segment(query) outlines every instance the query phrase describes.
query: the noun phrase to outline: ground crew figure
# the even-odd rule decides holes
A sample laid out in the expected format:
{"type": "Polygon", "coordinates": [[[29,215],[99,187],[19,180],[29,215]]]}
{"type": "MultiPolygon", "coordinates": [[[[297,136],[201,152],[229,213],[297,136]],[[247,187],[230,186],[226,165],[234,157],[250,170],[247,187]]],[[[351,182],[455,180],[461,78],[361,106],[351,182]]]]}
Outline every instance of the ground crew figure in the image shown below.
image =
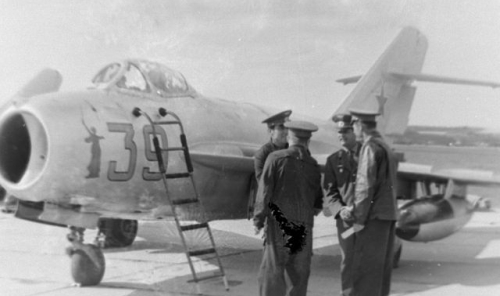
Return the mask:
{"type": "Polygon", "coordinates": [[[363,139],[363,143],[360,153],[356,180],[353,212],[354,249],[353,262],[353,286],[352,295],[359,296],[384,296],[389,295],[391,279],[395,228],[395,222],[397,218],[397,208],[395,187],[396,183],[397,162],[395,156],[390,148],[384,141],[381,135],[376,129],[376,117],[379,113],[352,109],[350,111],[354,121],[353,125],[355,134],[363,139]]]}
{"type": "Polygon", "coordinates": [[[354,247],[354,236],[350,236],[344,239],[341,234],[352,226],[353,219],[351,214],[353,209],[354,189],[359,155],[361,144],[356,139],[351,122],[353,118],[348,114],[338,114],[331,119],[337,123],[337,127],[338,137],[342,148],[335,152],[327,158],[324,174],[323,187],[325,194],[325,198],[323,206],[325,216],[333,216],[336,220],[337,234],[342,257],[340,266],[342,290],[341,295],[351,295],[352,285],[352,262],[354,247]]]}
{"type": "MultiPolygon", "coordinates": [[[[277,150],[288,148],[287,135],[287,130],[284,126],[285,122],[289,121],[289,117],[293,111],[290,110],[286,110],[269,117],[261,122],[267,124],[268,132],[271,140],[265,144],[255,153],[254,158],[255,180],[258,184],[266,160],[269,154],[277,150]]],[[[249,219],[253,216],[255,197],[255,190],[250,196],[248,206],[249,219]]]]}
{"type": "Polygon", "coordinates": [[[270,296],[280,296],[284,295],[293,296],[306,295],[311,262],[314,215],[318,214],[322,208],[321,172],[316,160],[309,155],[307,147],[312,133],[318,129],[313,123],[300,121],[285,122],[285,127],[289,129],[288,138],[289,148],[273,152],[268,156],[259,182],[253,222],[257,234],[264,227],[265,237],[263,257],[258,277],[259,287],[259,295],[270,296]],[[283,232],[270,209],[271,204],[278,207],[287,221],[305,227],[305,243],[301,251],[292,254],[285,246],[287,239],[283,236],[283,232]]]}

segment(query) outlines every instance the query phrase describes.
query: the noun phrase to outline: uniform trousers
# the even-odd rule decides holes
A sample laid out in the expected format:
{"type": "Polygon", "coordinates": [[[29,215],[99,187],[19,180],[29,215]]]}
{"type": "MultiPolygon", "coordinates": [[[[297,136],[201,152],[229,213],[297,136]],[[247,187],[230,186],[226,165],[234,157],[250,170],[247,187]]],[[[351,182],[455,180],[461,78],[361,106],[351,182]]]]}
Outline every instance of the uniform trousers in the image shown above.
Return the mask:
{"type": "Polygon", "coordinates": [[[354,234],[344,239],[341,235],[348,229],[352,227],[352,223],[346,223],[341,218],[336,219],[337,233],[340,248],[341,252],[341,262],[340,266],[341,278],[341,296],[350,296],[352,291],[352,287],[353,277],[352,272],[353,266],[354,244],[354,234]]]}
{"type": "Polygon", "coordinates": [[[353,276],[353,287],[351,296],[389,296],[392,270],[393,253],[395,229],[395,221],[373,219],[366,222],[364,229],[354,234],[353,276]]]}
{"type": "Polygon", "coordinates": [[[288,248],[284,247],[285,241],[281,231],[275,222],[273,221],[267,225],[266,234],[266,241],[264,247],[263,257],[258,276],[259,288],[259,295],[264,296],[305,296],[307,293],[308,280],[310,275],[310,270],[312,251],[312,227],[306,226],[307,232],[306,243],[301,252],[292,255],[288,253],[288,248]]]}

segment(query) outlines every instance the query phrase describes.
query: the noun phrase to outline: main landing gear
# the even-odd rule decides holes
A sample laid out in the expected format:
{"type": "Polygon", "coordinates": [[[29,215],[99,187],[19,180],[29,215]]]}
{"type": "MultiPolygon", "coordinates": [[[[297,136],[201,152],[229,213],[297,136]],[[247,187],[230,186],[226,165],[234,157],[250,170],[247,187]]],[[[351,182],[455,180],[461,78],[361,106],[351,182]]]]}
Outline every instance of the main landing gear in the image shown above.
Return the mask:
{"type": "Polygon", "coordinates": [[[117,248],[130,246],[133,242],[137,234],[138,228],[138,224],[137,220],[118,219],[106,218],[100,218],[98,225],[99,231],[105,235],[103,248],[117,248]]]}
{"type": "MultiPolygon", "coordinates": [[[[71,242],[72,246],[68,247],[66,250],[71,259],[71,271],[74,282],[78,286],[90,286],[99,284],[104,275],[105,269],[105,258],[100,248],[94,244],[84,244],[83,234],[85,229],[71,226],[70,231],[66,238],[71,242]]],[[[96,243],[99,244],[99,237],[96,238],[96,243]]]]}

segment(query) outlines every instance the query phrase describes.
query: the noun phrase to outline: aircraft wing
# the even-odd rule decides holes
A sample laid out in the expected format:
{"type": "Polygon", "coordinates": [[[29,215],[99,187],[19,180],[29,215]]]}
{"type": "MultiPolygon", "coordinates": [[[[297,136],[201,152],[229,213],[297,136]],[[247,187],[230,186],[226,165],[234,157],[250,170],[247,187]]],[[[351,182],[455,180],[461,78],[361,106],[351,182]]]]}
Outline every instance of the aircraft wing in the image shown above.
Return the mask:
{"type": "Polygon", "coordinates": [[[211,154],[202,152],[198,152],[194,151],[196,152],[191,152],[191,159],[194,163],[217,170],[222,171],[227,171],[244,172],[253,173],[254,169],[254,162],[253,157],[245,156],[232,156],[211,154]]]}
{"type": "Polygon", "coordinates": [[[398,177],[409,180],[420,181],[429,181],[439,183],[445,183],[452,179],[455,182],[468,185],[487,186],[500,186],[500,176],[491,171],[480,170],[462,169],[455,168],[449,169],[434,169],[432,166],[402,162],[398,167],[398,177]]]}
{"type": "MultiPolygon", "coordinates": [[[[398,166],[398,179],[403,180],[419,182],[428,182],[444,184],[451,180],[457,183],[465,185],[486,186],[500,186],[500,175],[495,173],[493,171],[464,169],[457,168],[443,169],[437,169],[432,166],[405,162],[400,162],[398,166]]],[[[322,154],[313,156],[318,162],[323,172],[328,155],[322,154]]]]}
{"type": "Polygon", "coordinates": [[[223,172],[226,171],[230,171],[242,173],[248,173],[250,174],[254,172],[254,161],[253,157],[255,153],[260,147],[260,146],[254,144],[235,142],[223,142],[209,143],[203,142],[192,146],[190,150],[190,156],[193,163],[223,172]]]}

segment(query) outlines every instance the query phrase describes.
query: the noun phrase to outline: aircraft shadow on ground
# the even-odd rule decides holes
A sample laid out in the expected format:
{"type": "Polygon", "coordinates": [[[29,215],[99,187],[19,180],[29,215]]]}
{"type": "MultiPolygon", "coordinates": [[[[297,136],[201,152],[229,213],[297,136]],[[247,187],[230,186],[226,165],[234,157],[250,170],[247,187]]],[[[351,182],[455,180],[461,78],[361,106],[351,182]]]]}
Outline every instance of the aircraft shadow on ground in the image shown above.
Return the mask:
{"type": "MultiPolygon", "coordinates": [[[[218,244],[218,252],[223,266],[227,275],[228,285],[232,289],[243,284],[246,279],[244,275],[231,273],[231,270],[240,270],[251,274],[251,278],[256,282],[258,268],[260,264],[262,247],[256,250],[248,247],[244,239],[252,239],[247,237],[243,236],[236,239],[242,239],[240,243],[242,247],[238,248],[218,244]]],[[[133,296],[158,295],[164,293],[178,293],[182,295],[195,295],[196,289],[195,284],[191,282],[193,278],[191,273],[187,273],[182,269],[184,271],[181,275],[169,278],[168,280],[160,281],[150,284],[145,284],[140,282],[124,281],[103,281],[98,287],[106,288],[127,289],[135,290],[128,295],[133,296]]],[[[149,246],[154,246],[158,247],[163,246],[164,249],[152,252],[154,254],[181,253],[184,251],[180,243],[178,244],[162,240],[153,242],[138,247],[149,246]],[[168,247],[164,248],[167,242],[168,247]]],[[[201,283],[201,291],[214,290],[226,293],[222,279],[218,277],[201,283]]],[[[214,267],[218,265],[216,258],[213,254],[201,256],[195,259],[206,262],[214,267]]],[[[183,262],[179,262],[171,263],[174,265],[183,265],[187,268],[187,259],[183,259],[183,262]]],[[[229,235],[222,231],[215,230],[213,235],[229,235]]],[[[214,269],[204,274],[208,274],[218,271],[214,269]]],[[[234,239],[235,233],[229,233],[234,239]]],[[[258,244],[262,246],[262,242],[258,239],[258,244]]],[[[194,266],[200,265],[196,260],[194,266]]],[[[250,242],[255,245],[255,240],[250,242]]],[[[230,291],[228,295],[232,295],[230,291]]]]}
{"type": "MultiPolygon", "coordinates": [[[[477,258],[500,231],[500,227],[490,227],[485,235],[473,235],[473,241],[467,242],[468,233],[475,230],[460,232],[444,240],[425,244],[405,242],[402,257],[398,268],[394,269],[392,278],[393,286],[392,292],[418,293],[450,284],[457,284],[467,286],[479,286],[498,285],[500,258],[477,258]],[[457,253],[457,258],[450,259],[450,252],[454,246],[461,249],[457,253]],[[419,256],[423,259],[413,259],[419,256]]],[[[261,258],[262,241],[232,232],[214,230],[214,235],[218,238],[231,237],[231,241],[237,241],[240,247],[236,248],[233,243],[219,244],[223,265],[233,269],[254,273],[256,277],[261,258]],[[252,262],[253,266],[249,271],[248,262],[252,262]],[[240,254],[237,256],[224,256],[230,254],[240,254]]],[[[146,240],[136,242],[132,247],[110,251],[115,252],[153,248],[161,249],[157,253],[181,253],[183,250],[176,230],[169,234],[158,235],[158,227],[149,227],[142,230],[140,234],[146,240]]],[[[311,268],[311,282],[316,277],[331,278],[337,282],[340,277],[340,257],[336,246],[326,246],[314,250],[311,268]]],[[[147,295],[148,291],[155,293],[159,291],[176,291],[176,287],[191,287],[187,281],[193,278],[189,274],[150,284],[127,282],[102,282],[103,287],[110,287],[136,289],[128,295],[147,295]]],[[[241,284],[240,278],[228,276],[230,288],[241,284]]],[[[220,291],[224,291],[221,279],[214,279],[210,285],[220,285],[220,291]]],[[[203,259],[215,264],[215,257],[203,259]]]]}
{"type": "MultiPolygon", "coordinates": [[[[168,222],[155,222],[153,223],[141,224],[137,235],[139,238],[131,246],[123,248],[116,248],[106,249],[104,253],[115,253],[142,250],[151,250],[149,254],[174,253],[183,253],[184,250],[180,236],[174,223],[168,222]]],[[[233,232],[215,229],[211,228],[215,243],[217,248],[223,251],[218,253],[222,256],[226,255],[228,250],[239,250],[241,251],[262,249],[262,240],[259,238],[254,238],[233,232]]],[[[194,246],[198,248],[210,247],[210,240],[206,230],[202,229],[201,230],[191,231],[185,234],[186,241],[189,246],[194,246]]]]}
{"type": "MultiPolygon", "coordinates": [[[[403,240],[403,251],[398,267],[393,270],[392,278],[394,282],[416,283],[440,286],[450,284],[458,284],[468,286],[479,286],[498,285],[500,276],[500,248],[500,227],[490,225],[486,228],[480,227],[466,228],[442,240],[426,243],[408,242],[403,240]],[[499,244],[490,244],[497,239],[499,244]],[[485,249],[490,255],[485,255],[485,249]],[[493,256],[488,250],[493,251],[493,256]]],[[[317,255],[312,257],[312,269],[316,268],[320,274],[323,268],[339,276],[340,257],[338,247],[330,245],[313,250],[317,255]]]]}
{"type": "MultiPolygon", "coordinates": [[[[257,294],[257,277],[262,255],[261,250],[256,251],[244,251],[233,256],[221,256],[222,264],[225,268],[227,275],[230,290],[228,295],[231,295],[231,290],[235,292],[239,285],[255,286],[255,291],[257,294]],[[230,272],[231,270],[242,270],[236,274],[230,272]]],[[[173,293],[182,291],[182,295],[188,295],[195,294],[195,288],[194,283],[187,282],[192,280],[192,274],[187,274],[151,284],[136,283],[130,282],[120,282],[114,281],[104,282],[100,284],[103,288],[132,289],[136,290],[127,295],[134,296],[157,295],[153,293],[173,293]]],[[[322,255],[314,254],[312,260],[312,277],[316,276],[327,277],[336,277],[338,282],[339,275],[340,255],[322,255]]],[[[214,291],[220,291],[220,295],[227,293],[224,288],[223,281],[219,278],[215,278],[201,283],[201,291],[211,290],[207,295],[213,295],[214,291]]],[[[324,248],[321,253],[334,252],[333,247],[329,246],[324,248]]],[[[205,260],[212,264],[216,264],[216,259],[213,257],[205,260]]]]}
{"type": "Polygon", "coordinates": [[[500,227],[490,227],[486,232],[468,229],[459,232],[442,241],[432,242],[426,244],[405,242],[403,245],[403,252],[400,263],[398,268],[393,271],[392,282],[398,282],[417,283],[422,286],[442,286],[450,284],[457,284],[465,286],[479,286],[498,285],[498,279],[500,276],[500,251],[494,252],[498,255],[487,258],[481,258],[481,254],[488,248],[491,241],[498,237],[500,233],[500,227]],[[415,260],[415,254],[419,254],[422,259],[415,260]],[[414,259],[405,259],[405,253],[413,253],[406,255],[414,259]],[[470,236],[473,231],[473,236],[470,236]]]}

